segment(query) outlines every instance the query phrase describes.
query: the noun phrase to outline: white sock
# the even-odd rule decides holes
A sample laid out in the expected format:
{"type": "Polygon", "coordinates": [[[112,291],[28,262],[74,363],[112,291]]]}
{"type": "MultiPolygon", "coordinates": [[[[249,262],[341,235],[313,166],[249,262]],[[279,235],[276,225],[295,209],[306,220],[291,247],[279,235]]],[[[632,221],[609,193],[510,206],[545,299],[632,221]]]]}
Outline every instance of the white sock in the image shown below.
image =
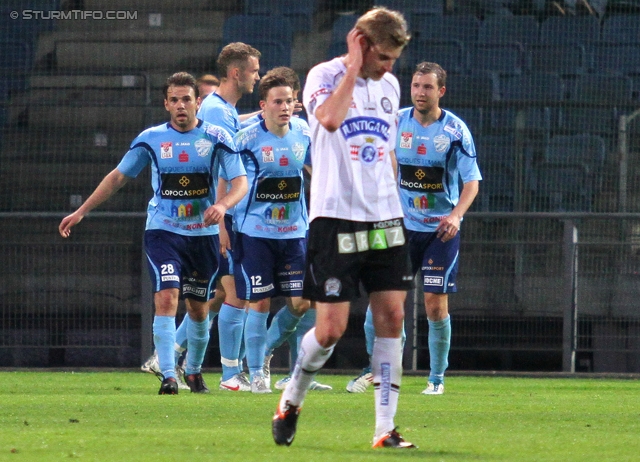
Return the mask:
{"type": "Polygon", "coordinates": [[[298,407],[302,405],[310,384],[318,371],[322,368],[334,350],[334,346],[327,348],[322,347],[318,342],[315,336],[315,327],[308,331],[302,340],[299,351],[298,356],[291,380],[284,391],[280,401],[281,406],[288,401],[290,404],[298,407]]]}
{"type": "Polygon", "coordinates": [[[372,359],[371,357],[374,388],[376,419],[375,439],[395,428],[394,419],[397,409],[402,373],[402,338],[384,338],[376,337],[374,343],[372,359]]]}

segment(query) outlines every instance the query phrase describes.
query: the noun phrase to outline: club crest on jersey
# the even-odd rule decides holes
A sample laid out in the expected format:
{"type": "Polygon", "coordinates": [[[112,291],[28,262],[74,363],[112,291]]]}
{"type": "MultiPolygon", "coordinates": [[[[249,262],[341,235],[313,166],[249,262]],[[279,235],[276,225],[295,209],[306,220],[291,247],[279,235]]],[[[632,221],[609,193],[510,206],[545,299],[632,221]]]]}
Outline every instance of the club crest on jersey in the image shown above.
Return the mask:
{"type": "Polygon", "coordinates": [[[262,156],[262,161],[266,163],[269,162],[275,162],[273,147],[269,146],[264,146],[261,148],[262,156]]]}
{"type": "Polygon", "coordinates": [[[411,132],[401,132],[400,148],[411,149],[412,145],[413,133],[411,132]]]}
{"type": "Polygon", "coordinates": [[[342,285],[340,280],[334,277],[330,277],[332,278],[327,279],[324,285],[325,293],[326,296],[340,296],[341,291],[342,289],[342,285]]]}
{"type": "Polygon", "coordinates": [[[170,142],[162,142],[160,143],[161,147],[161,158],[164,159],[169,159],[173,157],[172,147],[172,143],[170,142]]]}
{"type": "Polygon", "coordinates": [[[437,152],[440,153],[446,152],[449,148],[451,143],[450,142],[450,138],[443,134],[442,134],[435,136],[433,140],[434,146],[437,152]]]}
{"type": "Polygon", "coordinates": [[[393,107],[391,102],[389,98],[385,97],[384,96],[381,100],[381,105],[385,113],[390,114],[393,112],[393,107]]]}
{"type": "Polygon", "coordinates": [[[305,151],[304,147],[302,143],[297,142],[293,144],[292,149],[293,152],[295,157],[297,161],[303,161],[304,157],[305,151]]]}
{"type": "Polygon", "coordinates": [[[206,157],[210,152],[213,145],[211,141],[204,139],[198,139],[194,144],[196,148],[199,157],[206,157]]]}

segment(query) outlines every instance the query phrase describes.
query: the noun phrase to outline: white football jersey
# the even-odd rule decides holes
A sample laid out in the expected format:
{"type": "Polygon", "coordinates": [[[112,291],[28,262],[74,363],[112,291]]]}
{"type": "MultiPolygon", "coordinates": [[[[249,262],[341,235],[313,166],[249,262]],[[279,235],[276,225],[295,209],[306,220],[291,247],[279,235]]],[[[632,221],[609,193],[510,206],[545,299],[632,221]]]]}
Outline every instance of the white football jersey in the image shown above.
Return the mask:
{"type": "Polygon", "coordinates": [[[312,164],[313,170],[311,182],[310,220],[320,217],[336,218],[362,222],[373,222],[403,217],[399,195],[389,152],[394,149],[396,136],[396,116],[399,108],[400,90],[396,77],[387,72],[380,81],[358,78],[356,83],[350,108],[345,119],[339,129],[330,134],[315,118],[315,111],[333,92],[347,71],[341,57],[312,67],[307,77],[303,93],[303,102],[307,112],[312,135],[312,164]]]}

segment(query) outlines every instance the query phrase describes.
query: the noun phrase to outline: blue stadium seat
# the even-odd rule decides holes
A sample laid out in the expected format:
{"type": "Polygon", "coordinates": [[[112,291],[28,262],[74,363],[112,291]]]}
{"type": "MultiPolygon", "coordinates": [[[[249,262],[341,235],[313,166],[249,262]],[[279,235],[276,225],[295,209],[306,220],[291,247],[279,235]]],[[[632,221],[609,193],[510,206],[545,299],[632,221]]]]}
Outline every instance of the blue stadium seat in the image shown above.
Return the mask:
{"type": "Polygon", "coordinates": [[[261,52],[260,67],[262,73],[276,66],[291,66],[292,34],[291,27],[288,19],[282,16],[237,15],[229,18],[225,21],[223,28],[223,44],[240,41],[247,43],[261,52]]]}
{"type": "Polygon", "coordinates": [[[17,39],[0,39],[0,77],[3,81],[8,93],[15,90],[25,90],[27,86],[27,81],[28,75],[33,65],[33,61],[34,57],[32,49],[27,42],[17,39]]]}
{"type": "Polygon", "coordinates": [[[470,72],[475,72],[488,71],[495,72],[501,75],[517,75],[522,73],[524,65],[524,51],[522,45],[516,42],[508,43],[480,43],[467,47],[467,61],[470,72]]]}
{"type": "Polygon", "coordinates": [[[561,112],[561,131],[572,133],[590,133],[605,136],[612,144],[617,128],[618,111],[615,105],[632,103],[632,79],[624,76],[587,74],[577,78],[573,87],[570,91],[570,100],[575,102],[592,103],[603,103],[603,107],[582,107],[578,106],[563,108],[561,112]]]}
{"type": "Polygon", "coordinates": [[[577,164],[571,165],[561,165],[544,162],[533,167],[532,174],[534,181],[533,196],[532,203],[534,211],[547,211],[556,212],[579,211],[588,212],[592,211],[593,189],[590,183],[588,174],[583,166],[577,164]]]}
{"type": "Polygon", "coordinates": [[[463,43],[456,40],[423,40],[419,38],[410,41],[403,53],[398,63],[398,72],[412,73],[417,64],[424,61],[435,62],[439,64],[449,73],[462,73],[467,70],[466,61],[466,55],[463,43]]]}
{"type": "Polygon", "coordinates": [[[492,102],[500,99],[499,77],[492,72],[473,74],[466,73],[458,74],[448,74],[446,85],[447,90],[441,102],[446,105],[486,105],[492,102]]]}
{"type": "Polygon", "coordinates": [[[276,2],[272,0],[246,0],[244,13],[248,15],[261,15],[265,16],[276,15],[283,15],[290,21],[293,32],[307,32],[312,30],[313,22],[313,16],[317,8],[317,0],[280,0],[276,2]]]}
{"type": "MultiPolygon", "coordinates": [[[[377,6],[384,6],[388,8],[402,12],[408,20],[409,18],[415,17],[419,20],[424,17],[433,15],[442,16],[444,12],[444,0],[431,0],[427,1],[423,0],[378,0],[373,3],[377,6]]],[[[413,27],[414,30],[420,27],[417,23],[413,27]]]]}
{"type": "Polygon", "coordinates": [[[514,185],[515,173],[515,144],[512,136],[485,136],[474,137],[479,167],[483,177],[480,187],[478,199],[481,211],[513,211],[515,191],[514,185]]]}
{"type": "Polygon", "coordinates": [[[640,44],[640,15],[636,14],[637,15],[616,15],[607,17],[604,21],[602,28],[602,41],[612,43],[631,43],[640,44]]]}
{"type": "Polygon", "coordinates": [[[564,45],[596,42],[600,40],[600,22],[596,17],[587,15],[581,16],[554,16],[547,19],[541,24],[540,31],[540,42],[544,44],[564,45]]]}
{"type": "Polygon", "coordinates": [[[478,31],[480,26],[480,22],[475,16],[467,15],[447,15],[443,16],[426,16],[420,19],[413,18],[411,22],[413,39],[428,40],[458,40],[464,43],[474,43],[478,41],[478,31]]]}
{"type": "Polygon", "coordinates": [[[550,73],[537,73],[524,75],[504,77],[500,80],[501,99],[505,101],[518,102],[524,103],[518,107],[492,107],[491,112],[491,127],[494,132],[504,131],[510,132],[516,129],[516,120],[519,113],[524,117],[523,122],[525,132],[533,135],[537,138],[543,137],[548,139],[552,126],[557,126],[559,122],[559,111],[556,107],[533,105],[526,104],[531,102],[540,103],[551,101],[562,101],[565,96],[564,83],[558,74],[550,73]]]}
{"type": "Polygon", "coordinates": [[[478,39],[480,43],[502,43],[517,42],[523,45],[534,44],[539,41],[539,25],[535,17],[531,16],[508,16],[496,15],[487,17],[480,25],[478,39]]]}
{"type": "Polygon", "coordinates": [[[589,175],[593,176],[599,174],[604,166],[606,153],[604,139],[598,136],[587,134],[572,135],[556,136],[551,139],[545,150],[544,157],[545,162],[556,164],[579,164],[583,166],[589,175]]]}
{"type": "MultiPolygon", "coordinates": [[[[640,74],[640,42],[633,44],[615,44],[601,43],[597,44],[592,47],[592,70],[595,72],[620,73],[626,75],[636,75],[640,74]]],[[[640,24],[637,25],[640,29],[640,24]]]]}
{"type": "Polygon", "coordinates": [[[337,56],[347,53],[346,37],[348,33],[354,26],[358,18],[355,14],[349,14],[347,15],[340,15],[333,23],[332,27],[330,44],[327,53],[327,58],[331,59],[337,56]]]}
{"type": "Polygon", "coordinates": [[[563,76],[575,76],[583,74],[591,67],[589,57],[583,45],[579,44],[573,44],[569,45],[531,45],[526,48],[526,67],[533,73],[550,72],[557,73],[563,76]]]}

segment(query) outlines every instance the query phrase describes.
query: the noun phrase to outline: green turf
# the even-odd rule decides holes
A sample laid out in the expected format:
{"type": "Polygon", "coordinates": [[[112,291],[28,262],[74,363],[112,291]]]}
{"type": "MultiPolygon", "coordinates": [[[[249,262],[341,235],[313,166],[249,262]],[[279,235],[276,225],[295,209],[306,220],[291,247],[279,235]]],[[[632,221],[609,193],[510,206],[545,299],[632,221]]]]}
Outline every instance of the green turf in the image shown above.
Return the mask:
{"type": "Polygon", "coordinates": [[[276,447],[271,439],[270,420],[279,394],[263,395],[217,391],[218,374],[204,373],[212,391],[209,395],[181,394],[177,396],[157,396],[159,383],[152,375],[134,372],[113,373],[3,372],[0,376],[0,460],[25,461],[69,460],[106,461],[306,461],[355,461],[412,459],[438,461],[640,461],[640,381],[593,379],[546,379],[452,376],[447,379],[445,396],[426,396],[419,394],[425,384],[424,378],[404,377],[396,423],[405,437],[421,447],[414,451],[371,450],[370,445],[374,421],[372,389],[363,394],[349,394],[343,388],[350,377],[322,375],[321,381],[333,385],[334,391],[310,392],[300,419],[298,433],[292,447],[276,447]]]}

